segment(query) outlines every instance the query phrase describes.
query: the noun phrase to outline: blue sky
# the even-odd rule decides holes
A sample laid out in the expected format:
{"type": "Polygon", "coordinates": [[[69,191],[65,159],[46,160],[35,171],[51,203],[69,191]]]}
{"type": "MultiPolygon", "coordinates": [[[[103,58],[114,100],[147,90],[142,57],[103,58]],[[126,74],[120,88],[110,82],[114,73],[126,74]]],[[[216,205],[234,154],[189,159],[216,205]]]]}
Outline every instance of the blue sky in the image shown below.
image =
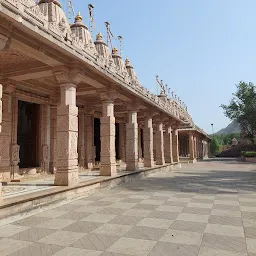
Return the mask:
{"type": "MultiPolygon", "coordinates": [[[[91,2],[95,7],[94,12],[96,24],[96,30],[105,33],[104,21],[110,21],[113,34],[123,36],[123,57],[129,57],[142,85],[156,93],[156,87],[155,76],[156,74],[175,91],[178,96],[187,104],[189,112],[196,124],[211,134],[211,123],[213,123],[215,132],[231,122],[224,115],[222,110],[219,106],[223,103],[228,103],[235,89],[235,84],[242,80],[256,83],[256,66],[255,62],[256,50],[256,0],[151,0],[130,0],[126,1],[114,0],[92,0],[88,1],[72,0],[76,12],[80,11],[87,25],[89,21],[87,5],[91,2]]],[[[62,3],[68,0],[61,0],[62,3]]]]}

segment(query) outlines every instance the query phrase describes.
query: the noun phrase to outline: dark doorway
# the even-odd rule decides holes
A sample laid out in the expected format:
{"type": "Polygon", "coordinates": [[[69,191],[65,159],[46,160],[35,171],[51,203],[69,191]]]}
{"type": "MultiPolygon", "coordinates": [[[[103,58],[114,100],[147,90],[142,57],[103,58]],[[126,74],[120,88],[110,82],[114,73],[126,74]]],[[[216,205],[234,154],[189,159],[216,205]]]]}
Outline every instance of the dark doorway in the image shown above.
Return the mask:
{"type": "Polygon", "coordinates": [[[96,162],[99,162],[100,160],[101,143],[100,136],[100,119],[96,118],[94,118],[94,144],[96,152],[95,159],[96,162]]]}
{"type": "Polygon", "coordinates": [[[39,109],[40,109],[38,104],[30,103],[22,101],[18,101],[18,122],[17,141],[20,148],[20,159],[19,168],[26,168],[39,167],[39,128],[39,109]]]}

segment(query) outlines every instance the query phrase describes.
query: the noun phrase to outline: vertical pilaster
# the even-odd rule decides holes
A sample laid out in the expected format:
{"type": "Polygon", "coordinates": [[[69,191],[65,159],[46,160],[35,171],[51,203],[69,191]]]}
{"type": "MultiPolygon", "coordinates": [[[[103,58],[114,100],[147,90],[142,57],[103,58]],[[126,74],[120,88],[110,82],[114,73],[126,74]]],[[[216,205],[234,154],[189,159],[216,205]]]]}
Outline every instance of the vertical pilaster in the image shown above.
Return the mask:
{"type": "Polygon", "coordinates": [[[155,134],[156,140],[156,164],[159,165],[163,165],[165,164],[164,151],[164,144],[163,129],[163,125],[162,121],[158,121],[156,125],[157,125],[157,129],[155,134]]]}
{"type": "Polygon", "coordinates": [[[142,151],[141,136],[141,127],[138,123],[138,161],[141,162],[142,162],[142,151]]]}
{"type": "Polygon", "coordinates": [[[101,143],[101,156],[100,175],[107,176],[112,176],[116,175],[116,163],[115,140],[115,124],[114,109],[114,105],[115,93],[111,91],[109,91],[101,93],[101,97],[103,101],[102,104],[102,116],[100,120],[100,125],[101,125],[100,129],[101,143]]]}
{"type": "Polygon", "coordinates": [[[173,126],[172,129],[172,144],[173,160],[175,162],[179,162],[179,153],[178,140],[179,142],[178,137],[178,130],[177,126],[173,126]]]}
{"type": "Polygon", "coordinates": [[[84,108],[82,107],[81,106],[78,110],[78,161],[79,169],[82,170],[84,169],[85,165],[85,117],[84,108]]]}
{"type": "Polygon", "coordinates": [[[172,129],[170,124],[168,124],[165,126],[164,139],[164,145],[165,161],[167,163],[173,163],[172,145],[172,129]]]}
{"type": "Polygon", "coordinates": [[[120,159],[123,161],[121,162],[125,162],[125,136],[126,138],[125,133],[126,135],[125,123],[121,122],[120,124],[119,122],[119,141],[120,155],[120,159]]]}
{"type": "Polygon", "coordinates": [[[57,108],[57,148],[56,165],[57,169],[55,175],[55,185],[75,185],[78,181],[78,155],[77,151],[78,129],[78,109],[76,106],[76,85],[72,83],[68,83],[60,85],[61,93],[61,99],[60,103],[57,108]]]}
{"type": "Polygon", "coordinates": [[[153,146],[153,131],[152,118],[151,116],[147,116],[145,117],[143,133],[144,149],[144,167],[154,167],[154,163],[153,146]]]}
{"type": "Polygon", "coordinates": [[[93,169],[94,163],[94,154],[95,156],[94,149],[94,120],[93,116],[87,113],[86,112],[85,119],[85,165],[87,169],[93,169]]]}
{"type": "Polygon", "coordinates": [[[196,161],[197,157],[198,149],[198,143],[197,145],[198,141],[196,136],[194,136],[194,157],[196,161]]]}
{"type": "Polygon", "coordinates": [[[135,109],[129,109],[128,114],[128,122],[126,125],[126,158],[127,170],[132,171],[134,171],[138,169],[138,131],[137,114],[137,110],[135,109]]]}
{"type": "Polygon", "coordinates": [[[189,136],[189,150],[190,158],[189,158],[191,162],[194,162],[195,160],[195,148],[194,141],[195,143],[194,137],[192,133],[190,133],[189,136]]]}
{"type": "Polygon", "coordinates": [[[51,118],[50,125],[50,138],[51,136],[50,143],[50,160],[49,169],[50,173],[55,173],[56,169],[56,165],[57,145],[57,107],[55,106],[51,106],[50,115],[50,120],[51,118]]]}
{"type": "Polygon", "coordinates": [[[47,173],[49,173],[50,153],[50,109],[50,105],[42,104],[40,107],[40,120],[41,126],[40,124],[41,132],[41,152],[40,156],[41,160],[41,171],[47,173]]]}

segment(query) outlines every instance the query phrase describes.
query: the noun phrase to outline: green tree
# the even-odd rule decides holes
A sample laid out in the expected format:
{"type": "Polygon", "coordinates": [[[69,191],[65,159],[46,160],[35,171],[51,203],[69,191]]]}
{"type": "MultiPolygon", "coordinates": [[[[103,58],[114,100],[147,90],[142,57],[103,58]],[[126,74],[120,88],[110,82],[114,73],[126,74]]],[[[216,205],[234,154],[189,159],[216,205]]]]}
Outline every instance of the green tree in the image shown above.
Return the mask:
{"type": "Polygon", "coordinates": [[[219,145],[218,140],[215,136],[213,137],[212,138],[210,145],[211,154],[214,155],[218,152],[219,149],[219,145]]]}
{"type": "Polygon", "coordinates": [[[223,109],[226,116],[232,120],[236,120],[245,131],[247,137],[253,140],[254,137],[256,133],[256,88],[252,82],[247,83],[242,81],[237,86],[237,90],[234,94],[233,92],[233,97],[228,105],[220,105],[223,109]]]}

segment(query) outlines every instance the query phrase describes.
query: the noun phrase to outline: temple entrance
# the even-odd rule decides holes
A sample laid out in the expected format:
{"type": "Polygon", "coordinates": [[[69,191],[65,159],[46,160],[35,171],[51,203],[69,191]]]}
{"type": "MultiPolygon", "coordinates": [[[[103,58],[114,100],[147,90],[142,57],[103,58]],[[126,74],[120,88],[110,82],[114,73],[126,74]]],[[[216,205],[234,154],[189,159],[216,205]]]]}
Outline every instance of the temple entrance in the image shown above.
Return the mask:
{"type": "Polygon", "coordinates": [[[95,162],[100,162],[100,154],[101,148],[100,131],[100,119],[98,118],[94,118],[94,138],[95,154],[95,162]]]}
{"type": "Polygon", "coordinates": [[[19,158],[20,156],[19,168],[28,168],[39,167],[39,121],[40,105],[32,103],[22,101],[18,101],[18,125],[17,138],[17,142],[20,147],[19,158]]]}
{"type": "Polygon", "coordinates": [[[116,132],[115,141],[115,146],[116,156],[116,160],[119,160],[120,158],[120,149],[119,144],[120,146],[119,142],[120,144],[119,140],[120,136],[119,135],[120,130],[119,127],[119,123],[115,123],[115,134],[116,132]]]}

